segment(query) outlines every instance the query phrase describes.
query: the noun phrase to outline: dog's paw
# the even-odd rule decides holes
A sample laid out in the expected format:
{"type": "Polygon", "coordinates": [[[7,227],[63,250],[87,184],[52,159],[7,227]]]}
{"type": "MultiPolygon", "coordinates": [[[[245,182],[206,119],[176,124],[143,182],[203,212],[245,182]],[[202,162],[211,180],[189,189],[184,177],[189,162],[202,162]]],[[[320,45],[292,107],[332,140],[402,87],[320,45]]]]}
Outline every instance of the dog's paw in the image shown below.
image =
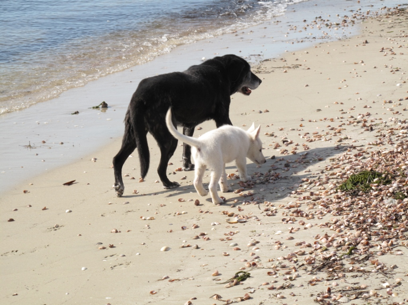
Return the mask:
{"type": "Polygon", "coordinates": [[[230,188],[224,188],[226,189],[222,189],[223,194],[224,193],[228,193],[234,191],[230,188]]]}
{"type": "Polygon", "coordinates": [[[119,185],[114,185],[115,190],[117,194],[117,197],[122,197],[122,196],[124,192],[124,188],[119,185]]]}
{"type": "Polygon", "coordinates": [[[193,171],[195,168],[194,164],[190,164],[192,163],[188,164],[184,164],[183,166],[183,170],[186,171],[193,171]]]}
{"type": "Polygon", "coordinates": [[[171,182],[165,185],[164,186],[165,189],[172,189],[176,188],[180,186],[180,184],[176,182],[171,182]]]}
{"type": "Polygon", "coordinates": [[[213,198],[212,202],[213,202],[214,205],[220,205],[226,202],[226,199],[223,197],[219,197],[217,198],[213,198]]]}
{"type": "Polygon", "coordinates": [[[198,192],[200,196],[202,196],[203,197],[208,195],[208,191],[205,190],[203,191],[198,192]]]}

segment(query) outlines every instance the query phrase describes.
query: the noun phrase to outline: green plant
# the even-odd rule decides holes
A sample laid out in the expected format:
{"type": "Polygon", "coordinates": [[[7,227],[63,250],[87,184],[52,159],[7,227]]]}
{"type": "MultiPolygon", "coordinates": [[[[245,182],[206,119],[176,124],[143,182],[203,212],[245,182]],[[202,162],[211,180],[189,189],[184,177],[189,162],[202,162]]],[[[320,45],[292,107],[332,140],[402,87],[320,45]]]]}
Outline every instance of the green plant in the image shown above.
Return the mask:
{"type": "Polygon", "coordinates": [[[371,184],[376,183],[374,184],[379,184],[386,185],[391,183],[391,179],[390,175],[386,173],[382,173],[370,170],[370,171],[365,170],[359,173],[351,175],[351,176],[337,188],[340,190],[346,192],[354,193],[355,194],[361,191],[366,192],[370,191],[372,189],[371,184]]]}

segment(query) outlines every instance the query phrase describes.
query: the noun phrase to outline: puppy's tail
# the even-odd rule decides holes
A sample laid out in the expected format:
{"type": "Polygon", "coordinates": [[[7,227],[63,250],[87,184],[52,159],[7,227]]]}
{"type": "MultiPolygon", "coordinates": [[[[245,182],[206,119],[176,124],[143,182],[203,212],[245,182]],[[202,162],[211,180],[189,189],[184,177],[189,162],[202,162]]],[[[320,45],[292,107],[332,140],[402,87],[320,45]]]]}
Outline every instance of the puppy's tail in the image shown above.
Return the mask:
{"type": "Polygon", "coordinates": [[[150,156],[148,144],[146,135],[147,133],[147,129],[145,125],[144,118],[144,107],[139,107],[136,109],[130,108],[131,111],[133,109],[134,113],[130,113],[130,118],[133,129],[134,135],[139,156],[141,177],[144,178],[147,174],[149,168],[150,160],[150,156]]]}
{"type": "Polygon", "coordinates": [[[166,124],[171,134],[177,139],[191,146],[198,148],[201,146],[201,142],[195,138],[184,135],[178,131],[177,130],[174,126],[172,122],[172,114],[171,107],[170,107],[166,115],[166,124]]]}

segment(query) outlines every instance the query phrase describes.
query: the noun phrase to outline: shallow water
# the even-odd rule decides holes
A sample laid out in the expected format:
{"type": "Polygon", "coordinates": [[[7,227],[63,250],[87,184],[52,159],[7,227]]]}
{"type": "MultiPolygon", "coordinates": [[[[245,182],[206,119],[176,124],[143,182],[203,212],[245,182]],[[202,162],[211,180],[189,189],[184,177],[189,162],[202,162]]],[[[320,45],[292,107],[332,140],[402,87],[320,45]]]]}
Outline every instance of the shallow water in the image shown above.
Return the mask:
{"type": "Polygon", "coordinates": [[[93,0],[89,1],[69,0],[54,1],[48,0],[10,0],[1,2],[0,6],[2,21],[0,25],[1,36],[0,45],[0,114],[20,110],[40,102],[54,98],[63,92],[71,88],[82,86],[90,81],[152,60],[160,55],[168,53],[177,46],[228,33],[257,24],[284,13],[288,6],[304,0],[225,0],[221,1],[187,0],[132,0],[111,1],[105,0],[93,0]]]}

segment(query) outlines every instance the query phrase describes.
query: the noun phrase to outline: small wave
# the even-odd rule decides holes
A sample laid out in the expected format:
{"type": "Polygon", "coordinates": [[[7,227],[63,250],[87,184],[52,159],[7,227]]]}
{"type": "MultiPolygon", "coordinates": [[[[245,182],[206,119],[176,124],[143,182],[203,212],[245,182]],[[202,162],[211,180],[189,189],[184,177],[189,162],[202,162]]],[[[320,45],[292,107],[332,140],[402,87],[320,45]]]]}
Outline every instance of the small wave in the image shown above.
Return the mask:
{"type": "Polygon", "coordinates": [[[83,37],[66,42],[53,49],[29,54],[15,63],[13,69],[1,72],[0,88],[5,88],[0,93],[0,114],[21,110],[37,103],[58,97],[63,92],[72,88],[83,86],[89,82],[113,73],[119,72],[136,65],[140,65],[153,60],[159,56],[170,52],[178,46],[191,43],[244,29],[261,23],[285,12],[287,6],[304,1],[247,1],[240,0],[236,1],[226,1],[224,6],[217,4],[208,5],[204,11],[200,8],[170,13],[164,17],[146,24],[143,28],[117,30],[98,37],[83,37]]]}

